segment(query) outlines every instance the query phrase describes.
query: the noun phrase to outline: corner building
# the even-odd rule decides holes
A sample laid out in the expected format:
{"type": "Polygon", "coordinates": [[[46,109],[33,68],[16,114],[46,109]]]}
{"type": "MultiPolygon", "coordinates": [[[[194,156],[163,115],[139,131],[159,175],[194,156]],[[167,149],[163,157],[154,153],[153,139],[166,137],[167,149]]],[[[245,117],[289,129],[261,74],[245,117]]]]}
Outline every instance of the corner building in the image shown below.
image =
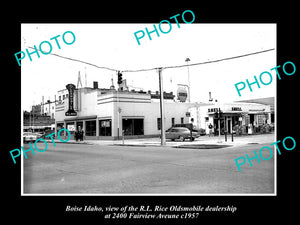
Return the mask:
{"type": "MultiPolygon", "coordinates": [[[[55,124],[56,132],[62,128],[67,128],[73,134],[76,129],[80,126],[84,130],[86,139],[121,139],[123,131],[125,138],[156,137],[160,135],[160,116],[159,93],[144,92],[128,91],[117,91],[113,88],[109,89],[100,89],[97,85],[92,88],[88,87],[75,89],[74,96],[74,109],[78,114],[75,116],[66,116],[65,113],[68,109],[69,105],[69,99],[67,98],[57,103],[55,115],[55,124]]],[[[175,102],[173,93],[164,93],[165,128],[168,129],[174,124],[189,123],[188,111],[194,105],[190,103],[175,102]]]]}

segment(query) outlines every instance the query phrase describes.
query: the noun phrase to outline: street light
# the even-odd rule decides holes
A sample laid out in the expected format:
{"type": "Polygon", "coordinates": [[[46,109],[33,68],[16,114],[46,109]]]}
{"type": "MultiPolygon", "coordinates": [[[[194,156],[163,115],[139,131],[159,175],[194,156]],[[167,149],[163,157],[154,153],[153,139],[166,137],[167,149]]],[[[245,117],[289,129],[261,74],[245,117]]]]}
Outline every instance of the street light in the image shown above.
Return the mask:
{"type": "Polygon", "coordinates": [[[185,61],[187,64],[188,74],[188,102],[190,102],[190,78],[189,70],[189,66],[188,62],[191,60],[188,58],[186,58],[185,61]]]}

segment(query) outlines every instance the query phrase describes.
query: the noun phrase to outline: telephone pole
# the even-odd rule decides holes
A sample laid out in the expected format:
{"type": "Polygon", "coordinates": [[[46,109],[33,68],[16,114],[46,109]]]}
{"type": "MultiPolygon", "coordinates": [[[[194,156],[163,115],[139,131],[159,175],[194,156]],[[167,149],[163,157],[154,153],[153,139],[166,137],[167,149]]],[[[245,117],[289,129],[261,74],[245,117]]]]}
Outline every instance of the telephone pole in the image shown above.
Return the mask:
{"type": "Polygon", "coordinates": [[[188,102],[192,102],[190,100],[190,79],[189,66],[188,62],[191,60],[188,58],[186,58],[185,61],[187,63],[188,77],[188,102]]]}
{"type": "Polygon", "coordinates": [[[161,125],[161,146],[165,146],[166,145],[165,130],[165,123],[164,116],[165,118],[164,109],[164,104],[163,87],[163,80],[161,72],[162,72],[162,68],[158,68],[159,79],[159,83],[160,99],[160,109],[161,125]]]}

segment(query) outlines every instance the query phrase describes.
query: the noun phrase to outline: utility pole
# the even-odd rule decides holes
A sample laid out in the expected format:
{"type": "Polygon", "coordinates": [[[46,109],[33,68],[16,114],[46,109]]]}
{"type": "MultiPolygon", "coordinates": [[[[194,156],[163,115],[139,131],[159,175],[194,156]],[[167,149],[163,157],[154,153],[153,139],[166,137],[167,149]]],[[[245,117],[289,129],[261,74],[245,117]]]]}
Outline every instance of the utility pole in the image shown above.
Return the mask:
{"type": "Polygon", "coordinates": [[[187,58],[186,57],[185,62],[187,62],[188,78],[188,102],[192,102],[190,100],[190,79],[189,68],[189,64],[188,63],[190,60],[191,59],[187,58]]]}
{"type": "Polygon", "coordinates": [[[160,99],[160,109],[161,125],[161,146],[165,146],[166,145],[165,130],[164,109],[164,104],[163,87],[163,80],[161,72],[162,72],[162,68],[158,68],[159,79],[159,83],[160,99]]]}
{"type": "MultiPolygon", "coordinates": [[[[119,87],[116,89],[117,101],[117,108],[116,106],[117,110],[117,140],[119,140],[120,136],[119,138],[120,134],[120,118],[121,108],[119,106],[119,95],[120,83],[119,81],[117,82],[119,87]]],[[[118,76],[117,80],[119,77],[119,71],[117,71],[117,76],[118,76]]],[[[124,134],[122,131],[122,137],[123,139],[124,134]]],[[[113,77],[112,80],[112,86],[114,86],[113,83],[113,77]]]]}
{"type": "Polygon", "coordinates": [[[33,134],[34,132],[34,112],[33,108],[34,110],[34,105],[32,106],[33,116],[33,134]]]}

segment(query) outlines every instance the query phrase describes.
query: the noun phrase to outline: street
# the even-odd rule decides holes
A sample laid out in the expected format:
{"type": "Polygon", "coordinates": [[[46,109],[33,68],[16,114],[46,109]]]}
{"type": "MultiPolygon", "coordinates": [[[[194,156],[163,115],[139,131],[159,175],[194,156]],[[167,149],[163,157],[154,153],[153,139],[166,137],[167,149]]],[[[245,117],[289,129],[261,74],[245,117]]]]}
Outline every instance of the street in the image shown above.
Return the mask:
{"type": "MultiPolygon", "coordinates": [[[[274,158],[266,161],[262,160],[259,165],[256,159],[252,160],[253,168],[247,162],[241,166],[241,172],[239,172],[234,160],[248,153],[250,158],[254,156],[253,151],[257,151],[262,147],[270,144],[247,144],[216,149],[186,149],[167,147],[131,146],[123,146],[82,144],[58,143],[55,148],[51,143],[45,152],[36,152],[35,156],[28,152],[28,159],[24,159],[24,194],[132,194],[250,194],[274,194],[274,158]]],[[[28,149],[28,143],[23,148],[28,149]]],[[[43,149],[42,143],[39,148],[43,149]]]]}

